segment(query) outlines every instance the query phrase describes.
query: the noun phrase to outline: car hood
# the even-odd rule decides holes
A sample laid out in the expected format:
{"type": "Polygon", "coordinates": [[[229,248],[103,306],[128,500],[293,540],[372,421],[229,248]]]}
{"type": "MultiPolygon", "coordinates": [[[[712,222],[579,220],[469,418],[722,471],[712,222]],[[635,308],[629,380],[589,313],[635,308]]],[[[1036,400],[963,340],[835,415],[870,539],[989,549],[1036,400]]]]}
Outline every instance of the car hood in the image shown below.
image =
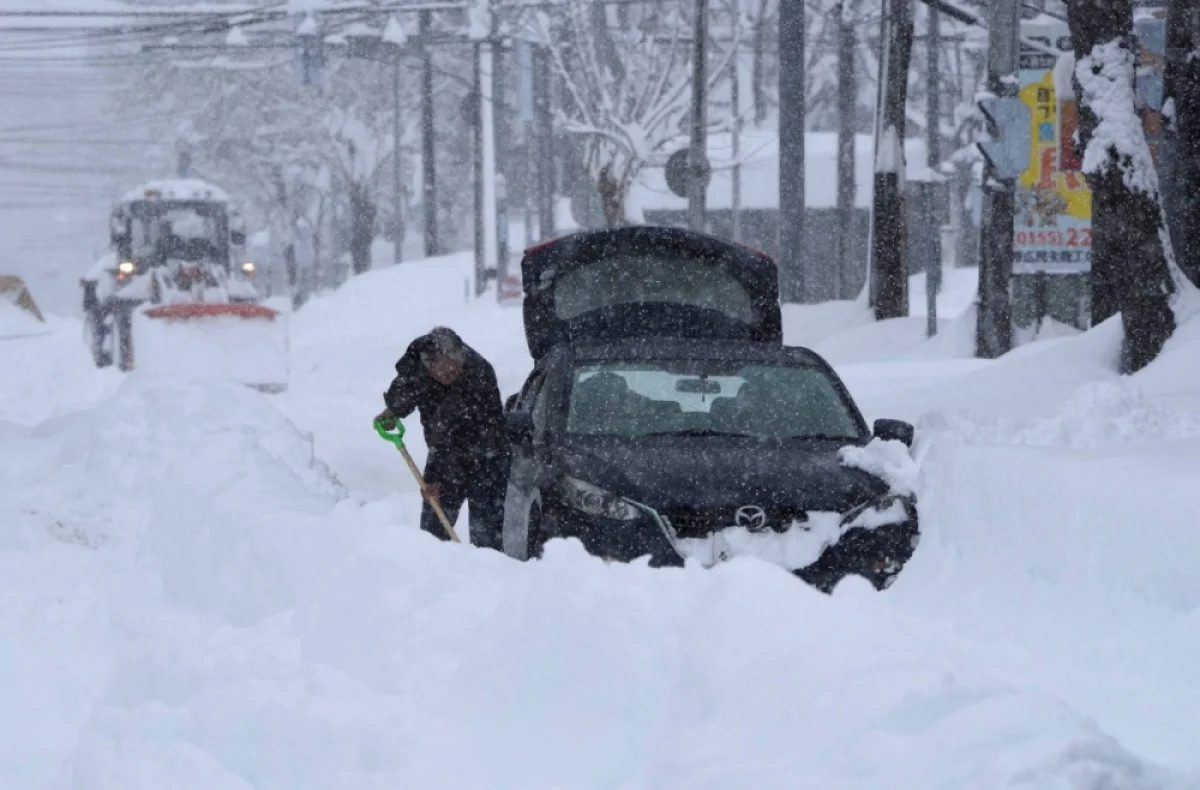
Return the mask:
{"type": "Polygon", "coordinates": [[[770,443],[709,437],[655,437],[641,440],[591,440],[570,444],[562,453],[567,474],[664,511],[679,508],[720,509],[750,505],[811,511],[842,512],[889,491],[886,482],[860,469],[843,466],[838,457],[839,447],[857,443],[833,441],[770,443]]]}

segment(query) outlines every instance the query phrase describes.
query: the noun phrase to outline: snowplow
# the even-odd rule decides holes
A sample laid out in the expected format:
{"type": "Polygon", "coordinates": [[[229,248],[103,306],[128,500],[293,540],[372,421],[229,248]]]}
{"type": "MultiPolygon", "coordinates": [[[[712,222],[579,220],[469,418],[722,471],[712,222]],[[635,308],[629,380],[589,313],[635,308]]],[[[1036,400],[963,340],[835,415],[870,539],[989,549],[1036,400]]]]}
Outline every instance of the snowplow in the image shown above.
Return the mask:
{"type": "Polygon", "coordinates": [[[110,219],[111,251],[94,263],[81,280],[86,341],[97,367],[115,366],[122,371],[147,370],[159,373],[178,373],[192,377],[231,379],[265,392],[279,392],[287,388],[287,331],[285,315],[262,304],[256,283],[257,265],[245,256],[246,234],[240,215],[223,189],[199,180],[153,181],[130,191],[115,203],[110,219]]]}

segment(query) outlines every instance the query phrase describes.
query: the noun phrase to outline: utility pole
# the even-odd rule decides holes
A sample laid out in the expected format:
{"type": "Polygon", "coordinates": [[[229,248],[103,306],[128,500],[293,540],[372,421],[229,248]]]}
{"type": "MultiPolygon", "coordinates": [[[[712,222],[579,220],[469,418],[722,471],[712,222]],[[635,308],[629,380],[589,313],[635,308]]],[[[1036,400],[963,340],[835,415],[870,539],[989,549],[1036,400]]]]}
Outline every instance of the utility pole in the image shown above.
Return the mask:
{"type": "MultiPolygon", "coordinates": [[[[980,245],[979,288],[976,335],[976,356],[989,359],[999,357],[1012,348],[1012,329],[1010,287],[1013,264],[1013,231],[1015,211],[1015,174],[998,172],[994,161],[985,168],[980,245]]],[[[1019,52],[1020,5],[1009,0],[990,0],[988,21],[989,45],[987,91],[1002,100],[1015,98],[1018,93],[1017,71],[1019,52]]]]}
{"type": "Polygon", "coordinates": [[[536,236],[534,227],[537,198],[540,188],[540,176],[535,141],[535,101],[533,43],[518,39],[513,45],[517,68],[517,114],[522,131],[524,158],[523,165],[524,183],[523,219],[524,235],[523,242],[526,247],[533,246],[536,236]]]}
{"type": "Polygon", "coordinates": [[[404,234],[402,161],[401,142],[402,127],[401,118],[401,67],[399,54],[397,52],[392,67],[393,95],[394,110],[393,115],[393,209],[393,239],[394,243],[393,260],[394,266],[402,263],[402,247],[404,234]]]}
{"type": "Polygon", "coordinates": [[[402,162],[402,105],[401,58],[406,42],[405,34],[397,18],[393,16],[389,20],[382,36],[386,51],[391,51],[392,61],[393,120],[393,166],[392,170],[393,208],[392,226],[393,246],[393,262],[395,266],[402,262],[402,248],[405,231],[402,162]]]}
{"type": "Polygon", "coordinates": [[[435,158],[435,139],[432,52],[428,43],[432,33],[432,10],[421,10],[419,17],[420,53],[422,66],[421,77],[422,111],[422,198],[424,218],[424,235],[425,253],[428,258],[439,255],[441,251],[439,239],[438,214],[437,173],[435,158]]]}
{"type": "Polygon", "coordinates": [[[691,134],[688,165],[690,173],[688,193],[689,227],[693,230],[706,231],[706,195],[708,179],[707,145],[707,74],[708,0],[695,0],[693,35],[693,56],[691,134]]]}
{"type": "Polygon", "coordinates": [[[189,178],[191,174],[192,160],[192,154],[189,145],[181,140],[177,147],[177,173],[179,178],[189,178]]]}
{"type": "Polygon", "coordinates": [[[937,212],[934,202],[936,182],[933,177],[941,163],[940,110],[940,14],[937,6],[931,5],[927,7],[928,29],[926,39],[927,71],[926,76],[926,107],[927,111],[926,162],[931,178],[925,189],[925,202],[926,228],[932,233],[927,241],[926,280],[927,324],[927,337],[934,337],[937,333],[937,295],[941,287],[941,262],[940,223],[936,222],[937,212]]]}
{"type": "Polygon", "coordinates": [[[1200,236],[1195,219],[1200,213],[1200,190],[1195,189],[1200,180],[1200,61],[1191,56],[1200,46],[1200,8],[1188,0],[1172,0],[1168,5],[1168,16],[1166,22],[1164,97],[1173,101],[1175,109],[1174,117],[1168,121],[1163,149],[1162,188],[1168,226],[1177,263],[1195,284],[1200,285],[1200,236]]]}
{"type": "Polygon", "coordinates": [[[496,249],[496,276],[498,284],[507,273],[509,248],[508,170],[505,165],[510,161],[509,152],[511,148],[511,126],[506,93],[507,80],[506,75],[507,61],[505,45],[497,41],[492,47],[492,70],[491,77],[493,116],[492,133],[494,190],[496,249]],[[500,160],[502,155],[504,160],[503,165],[500,160]]]}
{"type": "Polygon", "coordinates": [[[481,45],[478,41],[473,44],[473,68],[474,82],[470,100],[470,111],[472,122],[473,139],[472,152],[473,178],[473,247],[475,290],[477,297],[486,281],[486,231],[487,223],[484,207],[484,180],[482,102],[482,60],[481,45]]]}
{"type": "Polygon", "coordinates": [[[906,167],[904,148],[904,134],[906,123],[907,84],[913,36],[911,0],[886,0],[882,24],[883,51],[880,60],[879,95],[875,128],[874,191],[871,234],[871,289],[876,320],[908,316],[908,270],[907,239],[904,204],[904,183],[906,167]]]}
{"type": "Polygon", "coordinates": [[[533,47],[533,70],[534,120],[537,157],[536,170],[537,176],[538,226],[539,240],[549,239],[555,232],[555,202],[557,181],[556,174],[558,159],[553,131],[552,100],[552,86],[553,72],[548,61],[548,54],[542,46],[538,45],[533,47]]]}
{"type": "Polygon", "coordinates": [[[493,71],[493,17],[488,0],[480,0],[470,11],[470,25],[469,36],[474,42],[474,66],[475,174],[475,292],[477,297],[486,290],[489,277],[489,264],[497,265],[497,237],[495,137],[492,75],[493,71]]]}
{"type": "Polygon", "coordinates": [[[855,152],[856,138],[854,130],[858,86],[855,77],[855,50],[857,42],[854,21],[857,4],[849,0],[843,0],[835,8],[838,18],[838,72],[837,205],[838,227],[837,231],[833,299],[842,299],[847,297],[846,279],[852,258],[849,240],[855,235],[855,200],[857,189],[855,165],[855,152]]]}
{"type": "Polygon", "coordinates": [[[743,27],[740,13],[738,13],[735,25],[733,46],[734,50],[731,66],[731,82],[730,89],[732,124],[732,147],[733,167],[731,193],[732,239],[736,242],[742,242],[741,211],[741,189],[740,140],[742,128],[742,114],[740,98],[741,57],[740,44],[743,27]]]}
{"type": "Polygon", "coordinates": [[[479,130],[481,146],[480,152],[482,183],[481,191],[485,270],[479,273],[483,276],[476,283],[477,296],[486,289],[488,276],[487,269],[498,264],[498,248],[497,227],[495,122],[492,77],[494,64],[492,41],[486,40],[479,44],[479,91],[480,119],[479,130]]]}
{"type": "Polygon", "coordinates": [[[785,302],[804,302],[807,296],[805,234],[806,203],[805,184],[806,99],[805,38],[805,0],[780,0],[778,16],[779,84],[779,248],[781,300],[785,302]]]}

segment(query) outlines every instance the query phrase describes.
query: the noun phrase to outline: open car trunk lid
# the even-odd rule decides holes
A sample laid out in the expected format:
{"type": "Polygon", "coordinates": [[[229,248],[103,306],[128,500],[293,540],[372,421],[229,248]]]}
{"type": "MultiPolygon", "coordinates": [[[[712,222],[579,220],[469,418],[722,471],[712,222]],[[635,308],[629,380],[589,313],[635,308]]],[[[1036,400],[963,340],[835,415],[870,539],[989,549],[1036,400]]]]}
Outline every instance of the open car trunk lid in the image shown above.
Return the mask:
{"type": "Polygon", "coordinates": [[[714,237],[679,228],[640,226],[578,233],[527,250],[522,262],[523,309],[526,337],[531,355],[538,360],[557,344],[578,339],[612,339],[633,337],[738,340],[783,344],[776,264],[767,256],[714,237]]]}

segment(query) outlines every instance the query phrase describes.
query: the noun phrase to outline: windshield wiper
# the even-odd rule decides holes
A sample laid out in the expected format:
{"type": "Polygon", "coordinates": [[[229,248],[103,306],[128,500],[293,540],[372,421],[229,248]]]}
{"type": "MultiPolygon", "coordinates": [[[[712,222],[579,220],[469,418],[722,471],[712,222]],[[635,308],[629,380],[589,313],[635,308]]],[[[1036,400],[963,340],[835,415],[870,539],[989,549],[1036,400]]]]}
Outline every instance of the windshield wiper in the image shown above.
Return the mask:
{"type": "Polygon", "coordinates": [[[665,436],[715,437],[718,436],[729,437],[762,438],[752,434],[706,429],[694,428],[688,429],[669,431],[660,431],[640,434],[640,436],[650,437],[665,436]]]}

